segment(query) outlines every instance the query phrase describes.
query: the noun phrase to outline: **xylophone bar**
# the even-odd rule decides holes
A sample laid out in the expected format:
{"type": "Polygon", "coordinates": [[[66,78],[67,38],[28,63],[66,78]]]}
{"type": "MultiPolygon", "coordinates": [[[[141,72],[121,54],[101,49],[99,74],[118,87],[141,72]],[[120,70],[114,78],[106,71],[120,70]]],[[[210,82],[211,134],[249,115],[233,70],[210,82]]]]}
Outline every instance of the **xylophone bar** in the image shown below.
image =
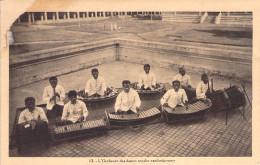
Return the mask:
{"type": "Polygon", "coordinates": [[[204,102],[200,101],[199,101],[195,103],[190,105],[188,110],[186,110],[186,107],[178,107],[173,110],[174,109],[164,107],[163,109],[163,113],[167,123],[177,122],[184,121],[192,120],[197,119],[204,119],[206,111],[209,110],[209,106],[207,106],[204,102]]]}
{"type": "Polygon", "coordinates": [[[82,136],[91,135],[95,134],[102,133],[106,132],[107,128],[107,126],[103,118],[102,120],[87,121],[85,122],[72,124],[64,126],[59,126],[54,129],[54,139],[69,139],[82,136]]]}
{"type": "Polygon", "coordinates": [[[111,125],[122,126],[128,126],[139,125],[144,124],[159,117],[161,112],[156,108],[154,108],[141,112],[139,115],[135,114],[126,114],[122,115],[112,114],[108,114],[108,118],[111,125]]]}

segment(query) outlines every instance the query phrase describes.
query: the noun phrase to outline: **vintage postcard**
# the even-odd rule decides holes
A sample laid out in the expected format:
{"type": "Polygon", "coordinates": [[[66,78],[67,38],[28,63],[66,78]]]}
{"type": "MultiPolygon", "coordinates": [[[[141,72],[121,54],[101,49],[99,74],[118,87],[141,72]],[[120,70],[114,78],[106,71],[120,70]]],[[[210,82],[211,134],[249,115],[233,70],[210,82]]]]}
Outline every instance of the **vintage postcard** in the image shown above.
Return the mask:
{"type": "Polygon", "coordinates": [[[259,44],[259,1],[213,1],[209,0],[189,1],[166,0],[162,1],[112,0],[107,1],[75,0],[8,0],[1,0],[1,6],[1,160],[3,164],[17,164],[23,161],[27,164],[73,164],[185,164],[260,164],[259,145],[259,114],[257,110],[259,102],[258,72],[259,68],[259,44]]]}

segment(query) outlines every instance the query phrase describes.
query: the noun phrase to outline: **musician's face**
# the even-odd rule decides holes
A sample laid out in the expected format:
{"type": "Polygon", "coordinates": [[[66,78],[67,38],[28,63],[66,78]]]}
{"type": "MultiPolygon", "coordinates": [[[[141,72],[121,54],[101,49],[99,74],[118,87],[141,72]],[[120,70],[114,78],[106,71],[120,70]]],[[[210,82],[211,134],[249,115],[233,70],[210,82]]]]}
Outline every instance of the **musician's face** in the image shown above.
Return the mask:
{"type": "Polygon", "coordinates": [[[150,67],[145,67],[144,69],[146,74],[148,74],[150,70],[150,67]]]}
{"type": "Polygon", "coordinates": [[[72,104],[75,104],[76,102],[77,96],[72,96],[69,98],[72,104]]]}
{"type": "Polygon", "coordinates": [[[184,76],[186,72],[184,69],[182,69],[178,72],[183,76],[184,76]]]}
{"type": "Polygon", "coordinates": [[[49,81],[52,87],[55,88],[57,85],[57,80],[51,80],[49,81]]]}
{"type": "Polygon", "coordinates": [[[206,77],[203,77],[202,81],[206,84],[207,82],[208,84],[208,76],[204,76],[206,77]]]}
{"type": "Polygon", "coordinates": [[[126,93],[128,93],[130,89],[130,83],[125,83],[124,85],[123,83],[123,88],[126,93]]]}
{"type": "Polygon", "coordinates": [[[94,79],[97,79],[98,78],[98,74],[100,73],[97,72],[93,72],[92,75],[94,79]]]}
{"type": "Polygon", "coordinates": [[[179,88],[180,88],[180,84],[178,83],[173,83],[173,87],[176,92],[178,92],[179,88]]]}
{"type": "Polygon", "coordinates": [[[25,104],[27,108],[31,111],[33,111],[35,107],[35,101],[33,100],[28,100],[25,104]]]}

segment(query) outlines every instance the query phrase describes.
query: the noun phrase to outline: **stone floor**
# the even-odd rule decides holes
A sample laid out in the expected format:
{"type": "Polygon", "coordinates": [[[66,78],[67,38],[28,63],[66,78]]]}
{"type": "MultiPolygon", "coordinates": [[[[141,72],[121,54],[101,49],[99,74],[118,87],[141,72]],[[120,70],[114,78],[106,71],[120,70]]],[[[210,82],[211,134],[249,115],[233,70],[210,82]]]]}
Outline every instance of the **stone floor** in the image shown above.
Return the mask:
{"type": "MultiPolygon", "coordinates": [[[[245,110],[245,120],[239,110],[233,110],[229,112],[228,123],[226,127],[225,122],[225,112],[220,112],[215,115],[208,111],[206,121],[198,121],[181,123],[169,125],[164,122],[157,122],[143,126],[140,130],[124,129],[109,130],[106,134],[92,137],[60,142],[59,144],[53,145],[47,149],[41,146],[32,146],[28,148],[24,155],[19,155],[15,149],[11,149],[9,153],[11,157],[23,156],[34,157],[160,157],[195,157],[199,156],[204,157],[248,157],[252,156],[252,109],[248,103],[245,110]]],[[[143,71],[143,65],[119,61],[118,61],[97,66],[102,77],[106,80],[108,86],[121,87],[122,80],[127,79],[133,81],[137,81],[139,73],[143,71]]],[[[48,85],[48,80],[44,80],[11,90],[10,91],[10,114],[9,118],[10,134],[12,130],[16,108],[24,106],[24,98],[28,96],[32,96],[36,98],[37,104],[43,103],[42,96],[44,87],[48,85]]],[[[64,87],[66,92],[72,89],[81,89],[85,87],[85,83],[91,76],[90,72],[92,68],[90,68],[63,75],[58,77],[60,84],[64,87]]],[[[165,68],[153,67],[151,69],[156,75],[159,82],[165,83],[169,83],[178,70],[175,66],[163,67],[165,68]]],[[[215,76],[211,76],[214,80],[214,90],[223,89],[235,84],[241,86],[237,80],[215,76]]],[[[104,117],[104,110],[113,111],[113,105],[108,107],[94,110],[88,107],[90,114],[88,118],[90,120],[104,117]]],[[[192,70],[187,70],[187,74],[191,75],[192,85],[195,87],[200,80],[201,73],[197,73],[192,70]]],[[[144,110],[158,106],[159,100],[150,100],[142,101],[142,109],[144,110]]],[[[252,83],[246,82],[246,90],[251,101],[252,95],[252,83]]]]}

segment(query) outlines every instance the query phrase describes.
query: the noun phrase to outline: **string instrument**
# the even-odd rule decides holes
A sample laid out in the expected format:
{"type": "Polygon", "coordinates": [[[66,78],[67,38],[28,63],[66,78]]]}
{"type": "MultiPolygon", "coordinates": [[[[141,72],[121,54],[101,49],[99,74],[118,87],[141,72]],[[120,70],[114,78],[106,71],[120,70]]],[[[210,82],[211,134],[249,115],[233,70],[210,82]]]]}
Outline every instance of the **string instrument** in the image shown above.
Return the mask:
{"type": "Polygon", "coordinates": [[[54,105],[56,105],[56,100],[57,102],[56,98],[56,94],[55,87],[53,87],[54,99],[54,105]]]}

